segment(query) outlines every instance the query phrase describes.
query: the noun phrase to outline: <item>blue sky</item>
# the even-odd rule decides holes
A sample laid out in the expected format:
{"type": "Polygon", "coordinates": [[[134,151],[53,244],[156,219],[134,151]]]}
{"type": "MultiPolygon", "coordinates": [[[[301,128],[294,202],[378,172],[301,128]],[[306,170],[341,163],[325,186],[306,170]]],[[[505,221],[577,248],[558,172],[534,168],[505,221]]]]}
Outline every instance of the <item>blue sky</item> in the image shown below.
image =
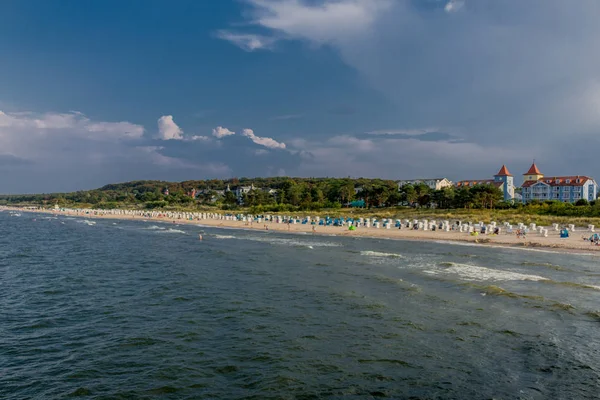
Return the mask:
{"type": "Polygon", "coordinates": [[[508,1],[464,0],[376,0],[104,1],[100,2],[7,0],[0,14],[0,193],[65,191],[94,188],[108,183],[138,179],[178,180],[272,175],[381,177],[393,179],[445,176],[453,180],[491,177],[504,162],[515,176],[525,172],[534,157],[544,173],[596,175],[599,150],[600,110],[599,2],[591,1],[566,2],[555,0],[508,1]]]}

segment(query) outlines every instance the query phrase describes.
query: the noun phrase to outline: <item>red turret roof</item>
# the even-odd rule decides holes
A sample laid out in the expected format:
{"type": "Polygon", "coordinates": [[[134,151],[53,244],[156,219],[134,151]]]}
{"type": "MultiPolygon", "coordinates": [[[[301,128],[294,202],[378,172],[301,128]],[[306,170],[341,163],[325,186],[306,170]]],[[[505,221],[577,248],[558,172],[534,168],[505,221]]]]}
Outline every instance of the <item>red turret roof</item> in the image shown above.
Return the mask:
{"type": "Polygon", "coordinates": [[[534,162],[526,174],[523,175],[543,175],[537,167],[535,163],[534,162]]]}
{"type": "Polygon", "coordinates": [[[512,176],[508,170],[505,165],[503,165],[499,172],[494,176],[512,176]]]}

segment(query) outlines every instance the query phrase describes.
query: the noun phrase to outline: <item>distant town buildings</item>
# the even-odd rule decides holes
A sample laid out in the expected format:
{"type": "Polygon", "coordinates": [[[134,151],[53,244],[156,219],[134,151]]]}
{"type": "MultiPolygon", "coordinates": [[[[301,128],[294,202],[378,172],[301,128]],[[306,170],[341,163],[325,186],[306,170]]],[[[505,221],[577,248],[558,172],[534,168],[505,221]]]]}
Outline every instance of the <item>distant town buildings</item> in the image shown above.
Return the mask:
{"type": "Polygon", "coordinates": [[[454,184],[446,178],[433,178],[431,179],[421,179],[405,180],[401,180],[397,181],[398,187],[399,189],[407,185],[413,185],[424,184],[432,190],[440,190],[446,187],[450,187],[454,184]]]}
{"type": "Polygon", "coordinates": [[[598,186],[593,178],[586,176],[561,176],[545,177],[538,168],[534,162],[528,171],[524,175],[524,182],[522,185],[522,201],[525,203],[535,200],[543,201],[546,200],[553,200],[565,202],[574,203],[582,199],[589,201],[595,200],[598,193],[598,186]]]}
{"type": "MultiPolygon", "coordinates": [[[[599,189],[597,184],[593,178],[581,175],[573,176],[557,176],[547,177],[542,173],[534,162],[527,172],[523,174],[523,183],[520,188],[515,187],[514,178],[505,165],[490,179],[477,179],[461,180],[454,183],[446,178],[413,179],[395,181],[399,190],[408,185],[426,185],[431,191],[435,191],[450,187],[463,188],[471,188],[478,185],[493,185],[502,192],[504,201],[511,202],[524,202],[552,200],[571,203],[575,203],[580,200],[593,201],[598,197],[599,189]]],[[[270,197],[277,199],[279,193],[277,189],[268,187],[262,188],[257,188],[252,184],[248,186],[238,186],[231,189],[229,185],[223,190],[213,190],[209,188],[200,190],[192,189],[186,194],[194,199],[201,196],[204,200],[212,203],[227,197],[232,201],[231,192],[235,197],[236,202],[241,205],[248,199],[248,195],[254,193],[262,196],[266,194],[270,197]]],[[[357,186],[354,189],[355,198],[360,200],[363,195],[364,188],[357,186]]],[[[164,195],[169,195],[169,190],[166,186],[163,191],[164,195]]]]}

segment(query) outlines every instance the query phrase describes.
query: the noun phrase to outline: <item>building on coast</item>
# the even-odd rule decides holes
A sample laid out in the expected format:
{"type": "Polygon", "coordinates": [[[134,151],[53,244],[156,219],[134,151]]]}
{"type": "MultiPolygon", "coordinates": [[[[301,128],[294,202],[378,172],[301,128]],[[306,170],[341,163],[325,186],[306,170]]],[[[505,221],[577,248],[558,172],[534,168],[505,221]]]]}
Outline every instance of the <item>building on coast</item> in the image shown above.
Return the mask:
{"type": "Polygon", "coordinates": [[[445,178],[432,178],[430,179],[422,179],[404,180],[400,180],[396,181],[399,191],[403,186],[410,185],[416,185],[423,184],[427,186],[432,190],[440,190],[444,188],[453,186],[453,182],[445,178]]]}
{"type": "Polygon", "coordinates": [[[589,201],[593,201],[597,198],[598,190],[598,186],[594,179],[588,176],[546,176],[542,173],[534,162],[528,171],[523,175],[524,181],[521,187],[522,199],[524,203],[530,202],[535,200],[540,201],[550,200],[574,203],[582,199],[589,201]]]}
{"type": "Polygon", "coordinates": [[[469,188],[478,185],[493,185],[502,191],[504,197],[504,201],[512,201],[515,197],[515,193],[514,178],[505,165],[503,165],[497,174],[492,179],[482,180],[464,180],[456,182],[455,187],[460,188],[466,187],[469,188]]]}

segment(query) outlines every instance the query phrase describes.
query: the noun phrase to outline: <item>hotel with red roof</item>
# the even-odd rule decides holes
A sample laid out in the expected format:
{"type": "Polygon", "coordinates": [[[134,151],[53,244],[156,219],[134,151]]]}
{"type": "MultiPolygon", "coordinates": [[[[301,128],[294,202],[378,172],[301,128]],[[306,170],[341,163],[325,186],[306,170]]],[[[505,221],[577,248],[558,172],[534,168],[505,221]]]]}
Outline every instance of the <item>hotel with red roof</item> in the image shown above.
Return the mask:
{"type": "Polygon", "coordinates": [[[528,171],[524,175],[524,182],[522,185],[522,201],[525,203],[535,200],[542,201],[547,200],[551,200],[574,203],[582,199],[589,201],[595,200],[598,192],[598,187],[594,179],[588,176],[556,176],[550,177],[544,176],[534,162],[528,171]]]}

